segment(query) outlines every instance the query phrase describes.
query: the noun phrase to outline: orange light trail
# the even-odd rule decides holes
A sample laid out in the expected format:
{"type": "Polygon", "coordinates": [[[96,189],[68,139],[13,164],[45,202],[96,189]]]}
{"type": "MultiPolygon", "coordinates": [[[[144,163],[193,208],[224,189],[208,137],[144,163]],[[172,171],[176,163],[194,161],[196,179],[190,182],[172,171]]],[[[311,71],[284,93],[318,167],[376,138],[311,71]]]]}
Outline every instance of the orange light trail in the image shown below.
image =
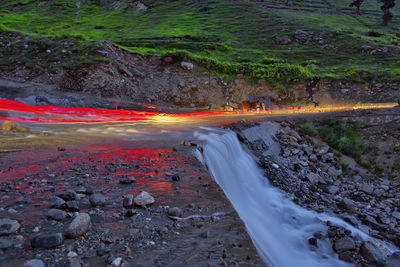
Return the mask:
{"type": "Polygon", "coordinates": [[[25,121],[55,123],[112,123],[142,121],[152,121],[158,123],[166,123],[170,122],[199,120],[209,118],[241,116],[261,116],[301,114],[314,113],[320,113],[349,110],[364,109],[391,108],[397,106],[397,103],[378,103],[366,104],[344,105],[320,106],[316,107],[312,106],[308,106],[296,108],[282,108],[257,111],[253,110],[225,111],[209,111],[178,113],[166,113],[151,111],[143,111],[115,109],[75,108],[52,106],[31,106],[16,101],[0,99],[0,112],[12,113],[13,114],[0,115],[0,120],[25,121]]]}

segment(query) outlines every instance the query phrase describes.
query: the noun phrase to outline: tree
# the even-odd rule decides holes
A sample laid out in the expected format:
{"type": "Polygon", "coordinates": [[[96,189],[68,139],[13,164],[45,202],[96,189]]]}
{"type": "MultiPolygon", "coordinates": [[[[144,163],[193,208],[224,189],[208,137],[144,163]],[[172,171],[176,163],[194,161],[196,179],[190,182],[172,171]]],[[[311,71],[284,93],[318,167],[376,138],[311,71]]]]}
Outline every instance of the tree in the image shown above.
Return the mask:
{"type": "Polygon", "coordinates": [[[395,0],[379,0],[377,1],[382,2],[381,10],[383,11],[383,15],[382,20],[383,18],[382,25],[386,27],[391,20],[393,16],[394,15],[390,12],[390,8],[393,8],[395,5],[395,0]]]}
{"type": "Polygon", "coordinates": [[[348,6],[353,7],[353,6],[356,7],[356,15],[359,15],[357,16],[361,15],[360,11],[360,8],[361,4],[365,1],[363,0],[355,0],[348,6]]]}

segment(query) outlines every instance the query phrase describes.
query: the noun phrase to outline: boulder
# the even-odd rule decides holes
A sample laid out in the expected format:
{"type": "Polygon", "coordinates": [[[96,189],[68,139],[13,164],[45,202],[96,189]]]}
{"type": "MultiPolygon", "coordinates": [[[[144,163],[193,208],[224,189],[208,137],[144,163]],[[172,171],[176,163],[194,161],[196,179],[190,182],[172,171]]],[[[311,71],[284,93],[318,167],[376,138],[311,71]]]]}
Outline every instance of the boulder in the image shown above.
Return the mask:
{"type": "Polygon", "coordinates": [[[71,238],[75,238],[80,236],[84,234],[89,230],[91,223],[90,217],[89,214],[85,213],[80,213],[77,217],[76,216],[67,228],[66,232],[65,232],[67,237],[71,238]]]}
{"type": "Polygon", "coordinates": [[[66,202],[62,199],[58,197],[52,197],[49,201],[50,207],[53,208],[60,209],[64,209],[66,206],[66,202]]]}
{"type": "Polygon", "coordinates": [[[11,234],[15,232],[20,228],[20,224],[15,220],[5,219],[0,219],[0,235],[7,235],[11,234]]]}
{"type": "Polygon", "coordinates": [[[351,213],[355,213],[356,211],[356,207],[354,201],[350,199],[346,198],[342,199],[337,205],[340,209],[347,211],[351,213]]]}
{"type": "Polygon", "coordinates": [[[292,41],[289,36],[280,36],[276,38],[276,43],[279,45],[288,45],[292,43],[292,41]]]}
{"type": "Polygon", "coordinates": [[[57,209],[50,209],[49,211],[48,209],[47,216],[49,218],[58,221],[64,220],[66,217],[67,213],[65,211],[57,209]]]}
{"type": "Polygon", "coordinates": [[[176,207],[172,207],[174,208],[169,208],[167,211],[168,215],[177,217],[181,217],[183,214],[183,212],[180,208],[176,207]]]}
{"type": "Polygon", "coordinates": [[[45,265],[42,260],[37,259],[33,259],[33,260],[26,261],[23,265],[20,266],[22,267],[45,267],[45,265]]]}
{"type": "Polygon", "coordinates": [[[359,191],[361,191],[368,194],[372,194],[374,190],[374,187],[370,184],[363,184],[359,187],[359,191]]]}
{"type": "Polygon", "coordinates": [[[46,248],[44,249],[54,248],[60,246],[63,242],[63,237],[62,233],[55,233],[51,234],[47,234],[41,235],[34,237],[31,241],[31,246],[34,248],[46,248]]]}
{"type": "Polygon", "coordinates": [[[311,173],[307,174],[307,178],[311,184],[316,184],[322,182],[320,183],[324,183],[323,179],[317,174],[315,173],[311,173]]]}
{"type": "Polygon", "coordinates": [[[142,191],[141,193],[134,198],[134,203],[139,206],[145,206],[151,204],[152,204],[156,201],[155,200],[150,194],[145,191],[142,191]]]}
{"type": "Polygon", "coordinates": [[[66,204],[66,209],[69,211],[75,212],[79,211],[79,205],[77,201],[73,200],[69,201],[67,201],[66,204]]]}
{"type": "Polygon", "coordinates": [[[192,63],[183,61],[181,62],[181,66],[184,70],[191,71],[193,70],[194,66],[192,63]]]}
{"type": "Polygon", "coordinates": [[[97,193],[92,195],[91,195],[89,199],[90,202],[93,207],[102,206],[104,206],[106,204],[106,200],[104,196],[105,195],[99,194],[101,193],[97,193]]]}
{"type": "Polygon", "coordinates": [[[1,130],[6,131],[11,131],[15,129],[16,127],[16,123],[13,121],[3,121],[3,123],[1,125],[1,130]]]}
{"type": "Polygon", "coordinates": [[[72,200],[75,200],[77,197],[77,195],[75,191],[71,190],[66,190],[68,191],[63,192],[57,196],[66,201],[72,200]]]}
{"type": "Polygon", "coordinates": [[[378,267],[385,266],[384,261],[385,263],[385,257],[378,247],[372,243],[370,242],[364,242],[361,247],[360,252],[360,253],[366,261],[370,264],[374,264],[374,266],[378,267]]]}
{"type": "Polygon", "coordinates": [[[398,252],[394,252],[391,256],[387,257],[386,262],[386,266],[389,267],[396,267],[400,266],[400,251],[396,251],[398,252]]]}
{"type": "Polygon", "coordinates": [[[334,246],[334,250],[339,253],[345,252],[346,251],[355,249],[355,244],[353,240],[349,237],[345,236],[345,237],[339,239],[335,241],[334,246]]]}

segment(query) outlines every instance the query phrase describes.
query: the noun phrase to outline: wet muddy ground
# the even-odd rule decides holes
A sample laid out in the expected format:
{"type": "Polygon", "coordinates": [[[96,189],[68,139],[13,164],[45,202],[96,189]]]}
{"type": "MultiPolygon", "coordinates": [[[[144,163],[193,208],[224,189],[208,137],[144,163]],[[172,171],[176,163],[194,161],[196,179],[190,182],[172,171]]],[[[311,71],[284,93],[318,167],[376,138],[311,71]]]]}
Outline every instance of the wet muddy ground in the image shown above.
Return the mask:
{"type": "Polygon", "coordinates": [[[61,143],[51,142],[45,146],[39,141],[36,146],[14,146],[15,150],[11,150],[9,144],[3,140],[2,145],[13,152],[0,153],[0,218],[7,218],[18,221],[22,226],[13,234],[0,237],[9,241],[0,251],[0,266],[18,266],[27,260],[35,258],[40,259],[50,266],[114,266],[121,257],[120,266],[263,266],[254,248],[242,222],[221,190],[209,175],[205,167],[201,165],[192,153],[195,147],[181,146],[179,139],[135,140],[103,138],[96,140],[61,143]],[[34,236],[48,233],[62,233],[79,211],[90,214],[91,226],[87,233],[75,239],[65,239],[62,244],[53,249],[32,248],[30,242],[34,236]],[[68,210],[66,218],[59,221],[47,218],[46,214],[50,207],[51,198],[70,189],[77,192],[77,208],[68,210]],[[130,194],[137,195],[142,191],[148,191],[155,199],[155,203],[144,208],[136,206],[124,208],[122,202],[125,195],[130,194]],[[105,198],[105,203],[94,208],[89,199],[92,193],[101,193],[105,198]],[[176,217],[169,216],[168,207],[177,207],[184,213],[176,217]],[[135,177],[135,182],[127,182],[129,177],[135,177]]]}

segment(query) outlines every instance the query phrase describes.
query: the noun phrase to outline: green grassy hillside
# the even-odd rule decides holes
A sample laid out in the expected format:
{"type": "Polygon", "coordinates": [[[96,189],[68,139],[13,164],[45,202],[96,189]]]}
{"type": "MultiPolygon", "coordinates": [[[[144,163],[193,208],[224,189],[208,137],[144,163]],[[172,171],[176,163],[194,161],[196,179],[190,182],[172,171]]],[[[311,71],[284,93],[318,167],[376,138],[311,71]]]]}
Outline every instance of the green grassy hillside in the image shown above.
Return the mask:
{"type": "MultiPolygon", "coordinates": [[[[377,0],[366,0],[361,9],[363,15],[359,17],[353,16],[354,10],[348,7],[350,1],[340,0],[323,0],[307,1],[295,0],[293,7],[287,8],[282,1],[229,1],[225,0],[203,1],[180,0],[176,1],[143,1],[150,9],[137,12],[130,1],[92,0],[81,0],[80,16],[76,15],[77,8],[74,1],[68,0],[41,1],[37,0],[8,0],[0,2],[0,28],[3,32],[12,31],[37,38],[46,37],[56,40],[76,39],[86,50],[88,41],[109,40],[128,50],[145,54],[164,55],[168,54],[182,58],[189,58],[209,69],[219,73],[232,74],[242,72],[252,77],[274,80],[312,76],[369,80],[377,77],[381,80],[397,80],[400,76],[400,55],[393,52],[400,41],[400,4],[395,9],[393,22],[387,27],[380,26],[381,13],[377,0]],[[295,33],[298,29],[310,31],[309,42],[295,41],[295,33]],[[364,45],[384,50],[388,48],[388,53],[377,53],[373,55],[360,49],[364,45]],[[293,42],[288,45],[277,45],[276,38],[280,36],[289,36],[293,42]]],[[[86,59],[89,63],[93,59],[86,59]]]]}

